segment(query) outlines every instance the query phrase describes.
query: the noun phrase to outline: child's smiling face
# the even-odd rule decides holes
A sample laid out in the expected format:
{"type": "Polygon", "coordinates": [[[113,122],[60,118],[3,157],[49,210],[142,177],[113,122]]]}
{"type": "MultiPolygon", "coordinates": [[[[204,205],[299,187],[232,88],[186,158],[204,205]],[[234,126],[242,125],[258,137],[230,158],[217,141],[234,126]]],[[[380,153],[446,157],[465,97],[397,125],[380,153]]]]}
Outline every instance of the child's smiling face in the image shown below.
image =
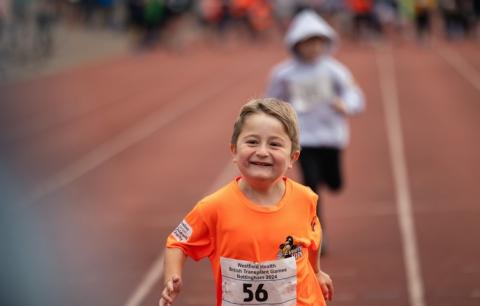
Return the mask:
{"type": "Polygon", "coordinates": [[[239,135],[237,143],[231,146],[233,156],[233,160],[237,165],[244,179],[253,187],[264,187],[272,185],[282,178],[288,169],[292,167],[294,161],[298,158],[299,152],[297,151],[292,153],[292,143],[281,122],[274,117],[263,113],[254,113],[245,118],[243,127],[239,135]]]}

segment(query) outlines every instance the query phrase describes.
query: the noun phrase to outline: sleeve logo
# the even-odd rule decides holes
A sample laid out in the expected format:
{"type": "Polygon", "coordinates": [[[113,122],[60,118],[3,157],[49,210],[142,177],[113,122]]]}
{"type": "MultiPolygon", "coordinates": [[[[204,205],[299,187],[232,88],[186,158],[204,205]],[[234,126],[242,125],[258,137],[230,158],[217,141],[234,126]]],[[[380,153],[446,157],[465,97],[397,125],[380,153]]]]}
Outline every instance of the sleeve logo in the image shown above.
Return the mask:
{"type": "Polygon", "coordinates": [[[172,233],[172,235],[177,241],[182,242],[188,241],[192,234],[192,229],[190,225],[184,220],[183,220],[172,233]]]}

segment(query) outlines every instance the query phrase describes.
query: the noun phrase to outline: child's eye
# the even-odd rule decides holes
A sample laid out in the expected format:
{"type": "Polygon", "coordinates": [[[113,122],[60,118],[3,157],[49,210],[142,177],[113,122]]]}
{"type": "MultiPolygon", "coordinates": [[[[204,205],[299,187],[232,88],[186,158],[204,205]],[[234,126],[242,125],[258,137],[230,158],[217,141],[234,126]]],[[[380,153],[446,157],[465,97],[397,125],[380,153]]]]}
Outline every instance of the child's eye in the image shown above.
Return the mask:
{"type": "Polygon", "coordinates": [[[255,140],[251,139],[249,140],[247,140],[246,143],[249,144],[255,144],[259,143],[255,140]]]}
{"type": "Polygon", "coordinates": [[[274,147],[280,147],[283,145],[281,143],[277,142],[272,142],[270,145],[274,147]]]}

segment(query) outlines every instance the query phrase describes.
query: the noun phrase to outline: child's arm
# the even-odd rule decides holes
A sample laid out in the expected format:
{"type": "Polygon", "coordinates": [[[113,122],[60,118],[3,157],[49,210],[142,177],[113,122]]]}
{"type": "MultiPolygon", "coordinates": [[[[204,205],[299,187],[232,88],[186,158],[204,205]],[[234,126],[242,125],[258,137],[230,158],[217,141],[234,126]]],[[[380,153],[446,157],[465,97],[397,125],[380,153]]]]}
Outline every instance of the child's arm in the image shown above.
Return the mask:
{"type": "Polygon", "coordinates": [[[351,73],[346,66],[335,60],[332,60],[331,67],[334,73],[334,90],[338,98],[333,101],[332,106],[336,111],[342,115],[347,116],[353,115],[362,112],[365,106],[364,96],[362,90],[356,83],[351,73]]]}
{"type": "Polygon", "coordinates": [[[184,264],[187,257],[180,248],[167,248],[165,252],[164,273],[165,287],[162,293],[159,303],[160,306],[167,306],[172,305],[174,300],[181,290],[182,282],[181,276],[182,274],[184,264]]]}
{"type": "Polygon", "coordinates": [[[324,272],[320,269],[320,260],[319,251],[318,249],[316,250],[309,250],[309,260],[313,268],[317,278],[321,287],[322,292],[324,296],[325,300],[332,300],[334,291],[333,284],[332,280],[328,274],[324,272]]]}

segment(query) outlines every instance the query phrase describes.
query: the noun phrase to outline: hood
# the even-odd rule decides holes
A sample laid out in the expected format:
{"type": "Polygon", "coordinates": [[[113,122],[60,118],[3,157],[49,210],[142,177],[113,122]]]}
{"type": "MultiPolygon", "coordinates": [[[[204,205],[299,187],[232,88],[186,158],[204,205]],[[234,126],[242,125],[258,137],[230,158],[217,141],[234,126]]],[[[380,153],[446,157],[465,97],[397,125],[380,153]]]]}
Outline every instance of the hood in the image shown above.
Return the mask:
{"type": "Polygon", "coordinates": [[[337,35],[332,27],[329,26],[326,21],[313,11],[309,10],[305,10],[295,16],[290,25],[285,37],[285,42],[289,50],[293,50],[293,46],[299,42],[308,38],[313,37],[326,37],[330,42],[332,47],[337,40],[337,35]]]}

